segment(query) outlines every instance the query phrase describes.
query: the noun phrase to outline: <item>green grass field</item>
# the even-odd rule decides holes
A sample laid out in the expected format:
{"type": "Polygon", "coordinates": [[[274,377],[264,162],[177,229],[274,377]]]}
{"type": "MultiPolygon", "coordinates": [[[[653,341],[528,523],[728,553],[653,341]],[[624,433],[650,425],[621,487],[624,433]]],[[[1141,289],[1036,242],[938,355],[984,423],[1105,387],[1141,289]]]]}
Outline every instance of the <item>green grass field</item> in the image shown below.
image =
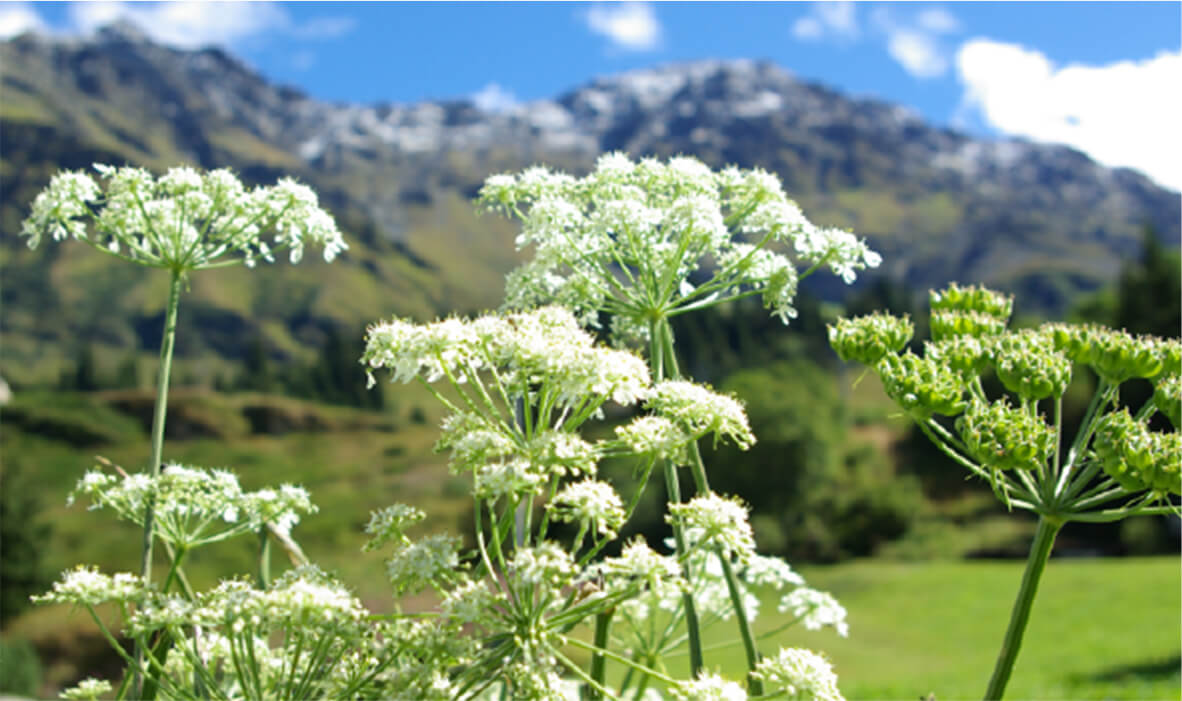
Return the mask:
{"type": "MultiPolygon", "coordinates": [[[[799,568],[811,586],[831,592],[849,610],[850,636],[844,640],[829,629],[813,632],[796,627],[761,644],[769,654],[780,646],[806,647],[825,653],[836,667],[842,692],[850,699],[919,699],[933,693],[938,700],[981,698],[988,681],[1024,566],[1015,561],[977,561],[904,564],[867,560],[834,566],[799,568]]],[[[1182,575],[1177,557],[1122,559],[1053,559],[1047,568],[1006,699],[1178,699],[1182,690],[1179,668],[1182,575]]],[[[706,644],[734,643],[708,659],[734,678],[743,672],[743,654],[733,622],[710,628],[706,644]]],[[[781,619],[773,614],[775,600],[766,600],[758,630],[773,630],[781,619]]]]}

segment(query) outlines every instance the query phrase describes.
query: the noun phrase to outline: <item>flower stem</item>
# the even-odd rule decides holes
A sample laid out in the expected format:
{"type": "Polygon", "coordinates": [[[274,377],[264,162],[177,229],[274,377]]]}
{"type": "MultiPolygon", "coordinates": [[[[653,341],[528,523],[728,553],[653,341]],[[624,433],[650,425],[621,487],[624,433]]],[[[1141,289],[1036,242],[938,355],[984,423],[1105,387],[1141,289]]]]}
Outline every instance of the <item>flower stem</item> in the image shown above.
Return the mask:
{"type": "MultiPolygon", "coordinates": [[[[743,604],[739,580],[730,562],[720,553],[725,578],[748,661],[749,672],[754,672],[759,659],[759,653],[743,604]]],[[[690,444],[689,456],[691,472],[698,493],[704,495],[710,492],[703,459],[696,441],[690,444]]],[[[666,320],[661,323],[664,332],[662,336],[665,366],[673,378],[679,379],[681,375],[675,352],[672,328],[666,320]]],[[[702,656],[700,634],[696,625],[689,628],[690,638],[691,664],[694,677],[698,675],[700,668],[693,665],[695,646],[700,660],[702,656]]],[[[753,695],[762,695],[762,684],[757,678],[749,677],[749,687],[753,695]]],[[[691,620],[698,623],[696,616],[692,619],[687,615],[687,627],[691,620]]]]}
{"type": "MultiPolygon", "coordinates": [[[[183,279],[181,271],[173,271],[162,339],[159,372],[152,430],[152,450],[148,475],[154,480],[160,476],[168,392],[179,302],[183,279]]],[[[148,496],[144,520],[141,566],[141,574],[146,585],[151,582],[152,553],[154,536],[154,517],[155,495],[151,492],[148,496]]],[[[136,694],[140,695],[142,690],[140,677],[144,651],[137,640],[135,655],[136,694]]]]}
{"type": "MultiPolygon", "coordinates": [[[[160,365],[152,429],[152,452],[149,467],[149,475],[153,480],[159,476],[161,469],[164,433],[169,385],[180,293],[183,280],[180,273],[173,271],[160,353],[160,365]]],[[[152,548],[154,532],[154,495],[150,495],[147,502],[144,524],[143,545],[143,554],[141,562],[141,572],[146,584],[151,582],[151,573],[152,548]]]]}
{"type": "Polygon", "coordinates": [[[1043,515],[1039,520],[1018,594],[1011,615],[1009,625],[994,670],[984,697],[985,701],[996,701],[1001,699],[1015,663],[1043,571],[1049,558],[1056,535],[1063,524],[1061,520],[1043,515]]]}
{"type": "Polygon", "coordinates": [[[590,670],[590,676],[594,683],[588,691],[590,698],[595,699],[602,698],[600,691],[604,686],[606,666],[606,659],[600,651],[608,648],[610,625],[614,610],[609,610],[596,614],[594,644],[597,649],[592,656],[590,670]]]}
{"type": "MultiPolygon", "coordinates": [[[[675,551],[679,560],[683,560],[683,576],[690,585],[682,595],[688,637],[691,677],[698,677],[704,666],[701,640],[700,625],[692,594],[692,578],[688,564],[683,559],[687,552],[687,546],[682,525],[675,521],[672,525],[674,533],[675,551]]],[[[665,378],[666,369],[677,371],[673,368],[666,368],[664,361],[666,357],[672,358],[673,333],[666,318],[650,322],[650,364],[652,368],[654,382],[659,382],[665,378]]],[[[681,503],[680,487],[676,467],[670,460],[663,460],[663,475],[665,481],[668,503],[681,503]]]]}
{"type": "Polygon", "coordinates": [[[741,591],[738,586],[738,580],[728,554],[720,549],[717,554],[722,565],[727,584],[729,594],[735,613],[744,647],[749,670],[748,679],[748,685],[749,693],[753,696],[762,696],[764,692],[761,680],[753,675],[760,657],[743,603],[741,591]]]}

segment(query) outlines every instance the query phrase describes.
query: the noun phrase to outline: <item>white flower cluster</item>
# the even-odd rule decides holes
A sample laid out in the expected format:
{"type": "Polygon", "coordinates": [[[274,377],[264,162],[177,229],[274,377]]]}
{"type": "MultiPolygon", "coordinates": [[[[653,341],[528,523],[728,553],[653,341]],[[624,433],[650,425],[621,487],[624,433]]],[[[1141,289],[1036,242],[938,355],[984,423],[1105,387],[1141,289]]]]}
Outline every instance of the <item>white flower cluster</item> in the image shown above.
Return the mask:
{"type": "Polygon", "coordinates": [[[790,612],[794,617],[803,622],[807,630],[817,630],[824,626],[832,626],[843,637],[848,637],[849,629],[846,619],[847,613],[844,607],[839,604],[833,596],[828,593],[801,586],[783,596],[778,607],[781,613],[790,612]]]}
{"type": "Polygon", "coordinates": [[[655,313],[720,301],[749,291],[763,294],[765,305],[786,322],[796,314],[792,306],[798,275],[787,250],[773,254],[765,248],[774,241],[793,251],[799,261],[813,268],[827,265],[848,283],[853,281],[858,270],[879,265],[881,258],[849,232],[815,227],[785,194],[777,177],[765,171],[729,168],[717,173],[692,157],[675,157],[664,163],[650,158],[635,162],[619,152],[601,156],[594,171],[581,179],[535,167],[516,175],[502,174],[487,178],[479,199],[486,207],[523,220],[518,247],[534,246],[534,257],[511,273],[507,282],[507,306],[521,309],[552,301],[572,307],[584,322],[594,324],[600,311],[630,318],[632,331],[655,313]],[[688,279],[713,261],[710,281],[696,286],[688,279]]]}
{"type": "Polygon", "coordinates": [[[64,690],[59,694],[59,698],[77,701],[96,701],[101,697],[108,695],[114,690],[109,681],[91,677],[83,680],[73,687],[64,690]]]}
{"type": "Polygon", "coordinates": [[[745,562],[755,551],[754,537],[748,519],[748,510],[736,497],[726,498],[714,493],[697,496],[684,504],[670,504],[668,520],[680,522],[687,530],[696,530],[693,539],[696,543],[707,548],[718,546],[726,557],[736,557],[745,562]]]}
{"type": "Polygon", "coordinates": [[[838,688],[836,675],[831,665],[824,657],[806,649],[794,648],[782,648],[776,656],[763,659],[758,663],[754,674],[759,677],[770,687],[778,690],[777,697],[783,696],[793,701],[845,701],[838,688]]]}
{"type": "Polygon", "coordinates": [[[701,385],[679,380],[667,380],[654,385],[646,397],[646,406],[675,422],[695,439],[709,433],[729,438],[741,448],[746,449],[755,443],[755,437],[751,431],[745,411],[740,403],[734,398],[719,394],[701,385]]]}
{"type": "Polygon", "coordinates": [[[33,596],[32,601],[39,603],[68,603],[74,605],[93,606],[106,602],[123,602],[139,600],[147,594],[142,578],[128,573],[118,573],[112,576],[101,573],[95,566],[79,566],[74,569],[64,572],[61,579],[54,583],[52,590],[46,594],[33,596]]]}
{"type": "Polygon", "coordinates": [[[554,513],[556,520],[577,523],[582,527],[590,527],[600,536],[610,539],[616,537],[618,529],[623,525],[625,514],[620,497],[610,485],[601,481],[588,479],[583,481],[569,484],[558,493],[548,507],[554,513]]]}
{"type": "Polygon", "coordinates": [[[22,234],[29,237],[29,247],[36,247],[44,234],[58,241],[68,237],[85,241],[116,256],[148,266],[184,272],[240,261],[252,267],[258,259],[273,261],[273,251],[288,249],[291,262],[299,262],[308,241],[323,247],[326,262],[348,248],[331,216],[320,207],[313,190],[286,177],[273,186],[248,190],[231,171],[222,169],[201,173],[189,167],[173,168],[156,180],[146,169],[94,164],[105,188],[84,172],[59,172],[34,200],[30,216],[23,223],[22,234]],[[263,235],[271,232],[269,242],[263,235]]]}
{"type": "Polygon", "coordinates": [[[678,701],[746,701],[748,695],[741,685],[735,682],[727,680],[717,674],[709,673],[704,673],[696,679],[677,683],[670,691],[674,699],[678,701]]]}
{"type": "Polygon", "coordinates": [[[362,360],[371,369],[370,382],[372,387],[372,370],[382,367],[392,372],[392,381],[406,382],[418,377],[430,383],[447,377],[460,384],[473,380],[480,371],[494,370],[503,386],[544,385],[561,407],[571,407],[596,397],[627,405],[636,403],[650,384],[646,362],[631,353],[595,346],[592,337],[583,331],[569,311],[558,307],[546,307],[532,311],[504,316],[484,316],[469,322],[454,318],[425,324],[396,320],[375,325],[368,330],[366,350],[362,360]]]}
{"type": "Polygon", "coordinates": [[[68,497],[71,504],[78,495],[87,495],[93,502],[92,508],[110,507],[123,519],[142,525],[148,499],[155,498],[156,535],[167,542],[190,548],[221,541],[248,532],[257,532],[265,523],[286,536],[303,514],[315,513],[316,509],[306,489],[290,485],[248,493],[242,490],[235,475],[227,470],[206,470],[168,463],[156,479],[140,472],[120,478],[97,470],[88,471],[68,497]]]}

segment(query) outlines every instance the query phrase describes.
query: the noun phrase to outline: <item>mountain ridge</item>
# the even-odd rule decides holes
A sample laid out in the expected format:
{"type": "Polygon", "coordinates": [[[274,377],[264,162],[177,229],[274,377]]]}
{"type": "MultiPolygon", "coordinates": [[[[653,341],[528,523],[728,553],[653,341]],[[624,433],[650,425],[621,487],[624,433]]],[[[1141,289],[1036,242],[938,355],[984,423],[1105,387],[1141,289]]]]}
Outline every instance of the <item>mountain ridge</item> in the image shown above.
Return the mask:
{"type": "MultiPolygon", "coordinates": [[[[742,59],[668,64],[594,79],[554,97],[487,111],[470,99],[368,104],[322,102],[292,87],[272,84],[242,60],[219,48],[180,50],[155,44],[134,26],[119,25],[82,40],[23,35],[0,44],[0,171],[6,182],[0,212],[6,312],[0,326],[15,341],[0,351],[1,369],[38,357],[65,338],[95,338],[112,347],[153,347],[133,332],[154,314],[151,279],[101,285],[80,270],[114,271],[115,261],[85,262],[65,247],[23,252],[15,234],[31,200],[56,168],[87,166],[80,154],[162,169],[183,161],[204,167],[233,166],[247,181],[266,182],[290,173],[312,185],[352,238],[347,259],[326,268],[277,267],[218,279],[232,294],[195,280],[193,316],[258,331],[274,355],[305,355],[329,325],[355,325],[394,313],[422,317],[498,306],[503,274],[517,263],[512,224],[492,216],[476,217],[470,201],[487,175],[542,162],[572,173],[586,172],[600,152],[619,149],[637,156],[695,155],[714,167],[731,164],[776,172],[813,222],[851,228],[883,253],[888,273],[922,289],[954,279],[995,285],[1030,297],[1030,307],[1059,314],[1076,295],[1114,278],[1121,260],[1136,254],[1141,226],[1151,224],[1170,245],[1177,245],[1182,208],[1179,197],[1131,170],[1105,168],[1071,148],[1014,140],[984,141],[926,123],[904,107],[871,98],[849,98],[830,88],[800,80],[775,63],[742,59]],[[98,293],[113,300],[112,318],[98,322],[68,304],[98,293]],[[53,311],[62,328],[49,328],[13,302],[53,311]],[[33,282],[41,274],[54,286],[33,282]]],[[[192,351],[234,361],[241,349],[199,346],[192,351]]],[[[840,286],[820,284],[815,293],[835,298],[840,286]]]]}

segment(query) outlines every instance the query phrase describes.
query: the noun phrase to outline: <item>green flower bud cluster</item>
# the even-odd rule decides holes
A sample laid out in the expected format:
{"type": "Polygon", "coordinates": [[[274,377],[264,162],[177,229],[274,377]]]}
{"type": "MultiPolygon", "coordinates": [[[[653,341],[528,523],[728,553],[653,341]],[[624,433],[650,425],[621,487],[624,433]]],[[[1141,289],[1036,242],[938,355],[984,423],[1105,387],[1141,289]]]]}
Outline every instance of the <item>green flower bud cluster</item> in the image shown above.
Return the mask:
{"type": "Polygon", "coordinates": [[[888,353],[897,353],[910,341],[914,334],[914,326],[908,317],[898,317],[877,312],[872,314],[850,319],[839,319],[836,325],[828,325],[829,343],[844,362],[854,361],[873,366],[888,353]]]}
{"type": "Polygon", "coordinates": [[[925,357],[948,367],[967,379],[979,375],[994,360],[994,345],[969,335],[956,335],[934,343],[925,343],[925,357]]]}
{"type": "Polygon", "coordinates": [[[1036,331],[1024,330],[1001,336],[994,343],[996,359],[995,364],[999,379],[1008,390],[1027,400],[1038,400],[1053,396],[1061,396],[1071,382],[1071,363],[1065,355],[1052,349],[1046,336],[1036,331]]]}
{"type": "Polygon", "coordinates": [[[1163,365],[1161,373],[1158,377],[1178,376],[1182,376],[1182,340],[1176,339],[1166,339],[1158,343],[1158,350],[1161,356],[1163,365]]]}
{"type": "Polygon", "coordinates": [[[1182,376],[1176,375],[1166,375],[1159,380],[1155,388],[1153,399],[1155,407],[1163,414],[1168,417],[1176,429],[1182,428],[1182,376]]]}
{"type": "Polygon", "coordinates": [[[877,366],[877,370],[887,394],[905,409],[922,420],[933,414],[954,416],[962,412],[967,404],[963,399],[964,384],[961,378],[950,368],[930,358],[921,358],[908,352],[900,355],[888,354],[881,359],[877,366]]]}
{"type": "Polygon", "coordinates": [[[952,282],[947,289],[931,291],[929,296],[931,311],[930,326],[932,339],[937,342],[957,336],[968,336],[979,339],[1002,334],[1012,312],[1012,298],[983,287],[969,286],[963,288],[952,282]]]}
{"type": "Polygon", "coordinates": [[[1135,337],[1128,333],[1093,325],[1048,324],[1042,328],[1057,350],[1063,353],[1074,362],[1088,365],[1102,378],[1111,384],[1118,384],[1133,378],[1152,378],[1160,375],[1170,367],[1178,367],[1172,358],[1180,355],[1175,347],[1177,344],[1146,336],[1135,337]]]}
{"type": "Polygon", "coordinates": [[[932,311],[950,311],[973,312],[1000,319],[1004,322],[1008,320],[1012,313],[1012,297],[982,287],[970,286],[963,288],[952,282],[947,289],[941,290],[934,290],[930,292],[929,298],[932,311]]]}
{"type": "Polygon", "coordinates": [[[974,311],[946,310],[932,310],[930,321],[930,330],[932,339],[938,342],[950,338],[960,336],[967,336],[980,339],[997,336],[1005,332],[1006,324],[1005,319],[974,311]]]}
{"type": "Polygon", "coordinates": [[[1126,490],[1139,491],[1146,489],[1177,494],[1182,493],[1181,473],[1182,465],[1182,434],[1151,432],[1145,424],[1137,421],[1125,410],[1104,415],[1098,423],[1093,448],[1104,471],[1126,490]]]}
{"type": "Polygon", "coordinates": [[[1005,399],[991,403],[974,401],[957,421],[957,429],[972,456],[984,465],[1003,470],[1032,470],[1046,463],[1055,445],[1055,430],[1039,417],[1017,408],[1011,407],[1005,399]]]}

